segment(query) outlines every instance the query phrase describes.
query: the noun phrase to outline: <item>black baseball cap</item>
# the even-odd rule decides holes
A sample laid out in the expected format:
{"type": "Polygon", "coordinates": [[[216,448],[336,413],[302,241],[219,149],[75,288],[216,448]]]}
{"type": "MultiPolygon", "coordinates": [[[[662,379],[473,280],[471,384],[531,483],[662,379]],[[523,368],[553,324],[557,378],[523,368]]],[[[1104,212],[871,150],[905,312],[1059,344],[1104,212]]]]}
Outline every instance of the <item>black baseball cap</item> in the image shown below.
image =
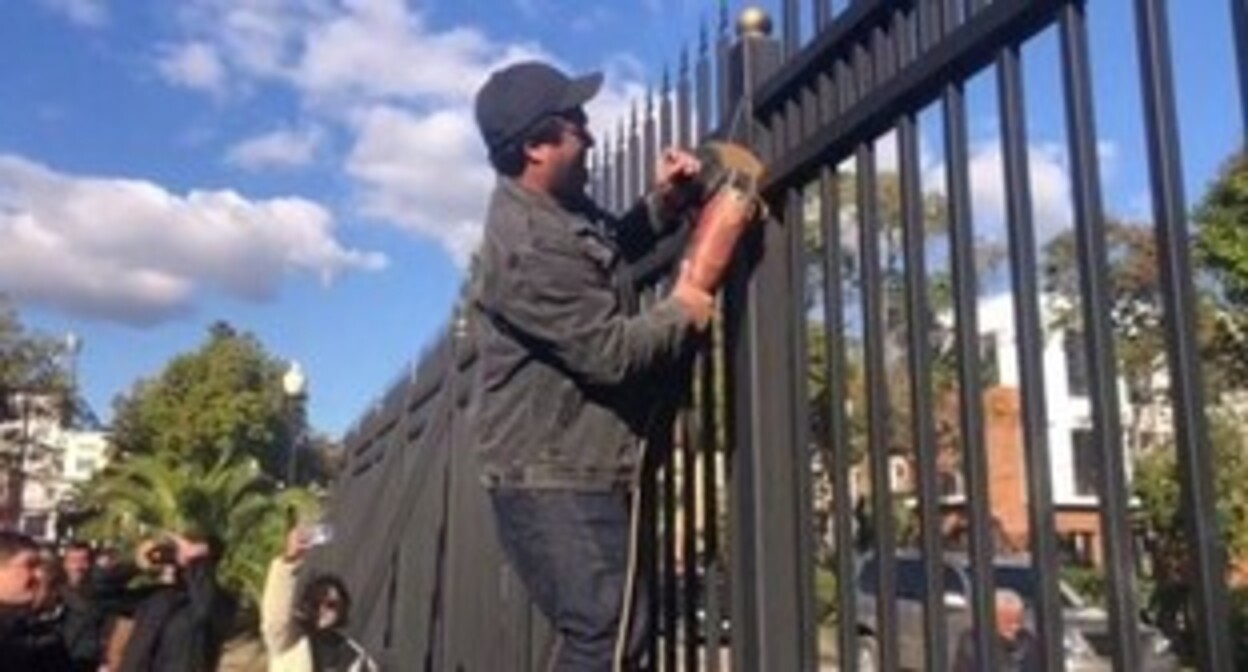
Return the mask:
{"type": "Polygon", "coordinates": [[[594,97],[600,89],[603,81],[603,73],[595,72],[572,78],[546,63],[529,61],[514,64],[493,72],[477,93],[475,104],[476,120],[486,146],[493,153],[513,141],[544,117],[580,107],[594,97]]]}

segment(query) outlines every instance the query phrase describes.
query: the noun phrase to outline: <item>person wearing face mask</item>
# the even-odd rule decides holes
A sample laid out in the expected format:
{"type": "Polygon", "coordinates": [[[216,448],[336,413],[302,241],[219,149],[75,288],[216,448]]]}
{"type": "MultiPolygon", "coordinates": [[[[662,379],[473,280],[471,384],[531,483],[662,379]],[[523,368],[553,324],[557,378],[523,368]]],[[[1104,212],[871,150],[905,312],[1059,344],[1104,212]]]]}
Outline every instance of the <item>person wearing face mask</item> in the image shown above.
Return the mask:
{"type": "Polygon", "coordinates": [[[343,581],[336,576],[327,574],[315,576],[303,586],[296,605],[296,576],[311,545],[310,536],[306,529],[295,528],[287,535],[285,551],[271,562],[265,585],[261,615],[261,630],[269,661],[269,672],[376,672],[379,668],[361,645],[344,632],[349,617],[350,595],[343,581]]]}

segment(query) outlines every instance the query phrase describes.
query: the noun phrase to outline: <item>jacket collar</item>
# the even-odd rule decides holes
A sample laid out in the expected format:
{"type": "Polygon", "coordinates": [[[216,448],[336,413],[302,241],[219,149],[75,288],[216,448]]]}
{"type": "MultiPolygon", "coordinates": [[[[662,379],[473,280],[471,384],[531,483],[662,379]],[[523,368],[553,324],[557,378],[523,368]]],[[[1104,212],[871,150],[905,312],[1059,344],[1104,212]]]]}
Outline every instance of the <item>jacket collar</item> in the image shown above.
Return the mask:
{"type": "Polygon", "coordinates": [[[498,190],[507,197],[527,207],[538,209],[562,222],[566,223],[573,232],[587,231],[595,233],[599,233],[596,221],[600,219],[600,210],[587,195],[579,204],[568,204],[549,195],[533,191],[525,187],[513,178],[501,176],[498,179],[498,190]]]}

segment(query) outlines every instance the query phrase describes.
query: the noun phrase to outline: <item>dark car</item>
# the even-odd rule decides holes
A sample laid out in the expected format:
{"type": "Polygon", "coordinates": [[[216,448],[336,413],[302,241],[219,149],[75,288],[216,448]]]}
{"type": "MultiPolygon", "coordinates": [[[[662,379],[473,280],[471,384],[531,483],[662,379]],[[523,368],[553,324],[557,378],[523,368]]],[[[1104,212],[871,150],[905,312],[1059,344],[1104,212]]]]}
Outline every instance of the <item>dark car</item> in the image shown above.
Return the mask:
{"type": "MultiPolygon", "coordinates": [[[[1063,640],[1067,670],[1071,672],[1091,672],[1112,669],[1108,614],[1101,608],[1092,606],[1067,584],[1059,581],[1059,591],[1062,604],[1063,640]]],[[[923,558],[917,553],[902,551],[897,556],[897,609],[900,663],[903,669],[921,670],[925,668],[924,605],[926,586],[923,558]]],[[[972,615],[969,600],[972,586],[968,557],[951,554],[944,558],[943,566],[948,654],[952,660],[958,639],[972,624],[972,615]]],[[[878,648],[875,595],[879,566],[874,557],[869,556],[859,563],[857,575],[858,670],[869,672],[878,669],[878,648]]],[[[994,563],[994,585],[1017,593],[1028,606],[1028,621],[1032,623],[1039,576],[1027,556],[997,557],[994,563]]],[[[1176,670],[1180,667],[1167,639],[1156,629],[1141,623],[1140,632],[1144,671],[1151,672],[1176,670]]]]}

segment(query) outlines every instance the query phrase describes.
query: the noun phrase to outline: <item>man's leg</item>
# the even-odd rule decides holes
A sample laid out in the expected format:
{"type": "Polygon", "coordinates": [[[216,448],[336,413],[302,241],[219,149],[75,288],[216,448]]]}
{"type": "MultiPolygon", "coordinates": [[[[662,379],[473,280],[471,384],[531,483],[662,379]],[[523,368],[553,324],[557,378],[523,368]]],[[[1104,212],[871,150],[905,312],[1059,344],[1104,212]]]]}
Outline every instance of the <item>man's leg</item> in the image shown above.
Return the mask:
{"type": "MultiPolygon", "coordinates": [[[[543,491],[499,490],[492,495],[503,547],[534,602],[550,619],[562,640],[555,669],[563,671],[606,671],[612,668],[629,570],[630,516],[627,499],[621,493],[584,493],[554,490],[543,491]]],[[[636,669],[648,632],[648,610],[642,598],[631,607],[631,626],[626,651],[626,669],[636,669]]],[[[643,598],[646,593],[639,572],[633,595],[643,598]]]]}

